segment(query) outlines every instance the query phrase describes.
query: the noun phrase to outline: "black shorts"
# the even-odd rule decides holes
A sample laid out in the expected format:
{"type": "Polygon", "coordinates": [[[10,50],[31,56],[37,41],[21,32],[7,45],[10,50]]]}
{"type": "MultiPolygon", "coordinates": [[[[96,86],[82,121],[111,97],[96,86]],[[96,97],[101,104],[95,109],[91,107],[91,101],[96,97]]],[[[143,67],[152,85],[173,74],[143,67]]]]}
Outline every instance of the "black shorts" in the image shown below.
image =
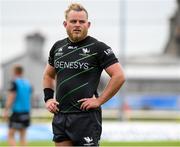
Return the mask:
{"type": "Polygon", "coordinates": [[[54,137],[53,136],[53,141],[58,142],[64,141],[66,140],[70,140],[72,141],[74,146],[99,146],[99,142],[102,130],[102,125],[101,127],[102,122],[101,111],[99,110],[95,111],[79,113],[61,113],[55,114],[53,120],[52,125],[54,137]]]}
{"type": "Polygon", "coordinates": [[[27,128],[30,124],[30,113],[20,113],[14,112],[16,113],[12,113],[11,117],[10,115],[9,124],[9,128],[13,128],[18,129],[27,128]]]}

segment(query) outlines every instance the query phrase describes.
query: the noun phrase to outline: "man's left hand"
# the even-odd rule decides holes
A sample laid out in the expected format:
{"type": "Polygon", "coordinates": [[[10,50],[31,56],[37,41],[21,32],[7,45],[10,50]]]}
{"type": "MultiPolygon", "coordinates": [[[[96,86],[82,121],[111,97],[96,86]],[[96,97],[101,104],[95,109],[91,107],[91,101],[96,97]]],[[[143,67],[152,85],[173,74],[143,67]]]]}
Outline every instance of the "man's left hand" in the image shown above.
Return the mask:
{"type": "Polygon", "coordinates": [[[80,109],[85,110],[94,109],[99,107],[100,105],[100,104],[97,98],[93,97],[91,98],[84,98],[78,101],[78,102],[82,102],[80,109]]]}

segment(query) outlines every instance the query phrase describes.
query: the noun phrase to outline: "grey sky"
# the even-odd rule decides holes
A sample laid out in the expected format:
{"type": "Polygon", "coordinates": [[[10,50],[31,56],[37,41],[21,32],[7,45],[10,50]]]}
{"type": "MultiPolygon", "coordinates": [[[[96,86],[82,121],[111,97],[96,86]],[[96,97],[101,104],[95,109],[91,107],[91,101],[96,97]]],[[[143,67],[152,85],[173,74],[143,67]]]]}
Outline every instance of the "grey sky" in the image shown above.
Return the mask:
{"type": "MultiPolygon", "coordinates": [[[[64,11],[67,7],[72,1],[64,0],[19,0],[1,0],[2,20],[1,26],[2,32],[2,44],[3,56],[0,58],[3,60],[7,60],[8,56],[10,58],[19,51],[18,53],[24,51],[24,45],[23,38],[26,34],[36,30],[40,31],[45,34],[47,38],[47,42],[45,48],[45,56],[47,56],[46,54],[53,42],[65,36],[66,36],[65,31],[62,25],[64,18],[64,11]],[[12,51],[7,52],[10,48],[12,51]],[[10,41],[11,43],[7,43],[10,41]]],[[[127,21],[127,28],[126,32],[127,38],[127,42],[126,54],[139,54],[154,53],[161,52],[163,45],[167,39],[168,27],[168,19],[173,13],[173,9],[175,8],[175,4],[174,0],[126,0],[127,12],[126,11],[127,21]]],[[[120,50],[119,47],[120,34],[119,30],[120,28],[120,21],[119,17],[121,12],[119,8],[122,0],[77,0],[73,2],[79,2],[83,4],[88,9],[90,18],[92,25],[90,29],[90,35],[96,35],[99,39],[108,43],[116,50],[120,50]]]]}
{"type": "Polygon", "coordinates": [[[88,34],[95,37],[111,46],[117,55],[121,53],[120,44],[121,35],[120,32],[121,27],[120,22],[120,5],[125,1],[127,7],[126,8],[126,22],[127,26],[125,31],[126,35],[126,55],[140,55],[161,53],[168,38],[169,19],[175,11],[176,5],[175,0],[5,0],[0,0],[0,29],[1,33],[0,44],[0,64],[20,54],[25,51],[24,36],[30,33],[37,31],[42,32],[46,37],[46,42],[44,48],[44,56],[47,58],[49,50],[54,42],[66,36],[66,32],[62,25],[64,18],[64,11],[71,2],[80,2],[86,7],[89,13],[89,19],[92,24],[88,34]]]}

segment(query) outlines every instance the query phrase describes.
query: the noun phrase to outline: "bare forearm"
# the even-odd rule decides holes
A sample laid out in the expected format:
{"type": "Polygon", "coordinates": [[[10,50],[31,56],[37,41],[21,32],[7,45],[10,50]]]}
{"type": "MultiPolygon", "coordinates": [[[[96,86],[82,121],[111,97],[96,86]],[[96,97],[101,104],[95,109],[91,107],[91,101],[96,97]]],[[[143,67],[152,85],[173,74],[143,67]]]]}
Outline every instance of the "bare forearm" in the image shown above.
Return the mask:
{"type": "Polygon", "coordinates": [[[43,80],[43,88],[49,88],[54,89],[54,78],[51,77],[47,75],[44,75],[43,80]]]}
{"type": "Polygon", "coordinates": [[[52,65],[47,64],[47,65],[44,72],[43,77],[43,86],[44,90],[43,88],[44,96],[44,100],[47,105],[47,101],[50,101],[48,100],[53,99],[54,95],[54,88],[55,82],[54,84],[55,80],[55,71],[54,67],[50,66],[52,65]]]}
{"type": "Polygon", "coordinates": [[[5,105],[5,111],[8,111],[10,108],[12,104],[12,102],[7,101],[5,105]]]}
{"type": "Polygon", "coordinates": [[[56,84],[54,84],[55,78],[55,69],[51,66],[48,64],[47,65],[44,72],[43,77],[43,88],[49,88],[54,89],[54,85],[56,84]]]}
{"type": "Polygon", "coordinates": [[[123,84],[125,80],[124,75],[119,75],[117,76],[112,76],[106,87],[98,99],[98,100],[100,103],[100,105],[104,104],[106,102],[116,94],[123,84]]]}
{"type": "Polygon", "coordinates": [[[7,100],[5,106],[5,111],[8,111],[12,105],[14,101],[15,97],[15,93],[14,92],[10,92],[9,94],[8,92],[7,100]]]}

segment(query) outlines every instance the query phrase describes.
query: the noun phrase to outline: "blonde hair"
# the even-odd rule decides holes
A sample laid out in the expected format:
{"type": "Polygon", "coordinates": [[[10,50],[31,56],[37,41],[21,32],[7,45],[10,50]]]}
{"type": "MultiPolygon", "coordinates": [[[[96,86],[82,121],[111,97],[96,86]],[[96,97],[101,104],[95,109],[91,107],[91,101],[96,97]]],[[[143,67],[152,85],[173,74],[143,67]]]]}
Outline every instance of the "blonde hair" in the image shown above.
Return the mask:
{"type": "Polygon", "coordinates": [[[71,10],[78,11],[84,11],[86,13],[87,17],[88,20],[88,13],[86,9],[80,4],[76,3],[72,3],[71,6],[70,4],[68,8],[65,12],[65,19],[67,19],[68,15],[71,10]]]}

